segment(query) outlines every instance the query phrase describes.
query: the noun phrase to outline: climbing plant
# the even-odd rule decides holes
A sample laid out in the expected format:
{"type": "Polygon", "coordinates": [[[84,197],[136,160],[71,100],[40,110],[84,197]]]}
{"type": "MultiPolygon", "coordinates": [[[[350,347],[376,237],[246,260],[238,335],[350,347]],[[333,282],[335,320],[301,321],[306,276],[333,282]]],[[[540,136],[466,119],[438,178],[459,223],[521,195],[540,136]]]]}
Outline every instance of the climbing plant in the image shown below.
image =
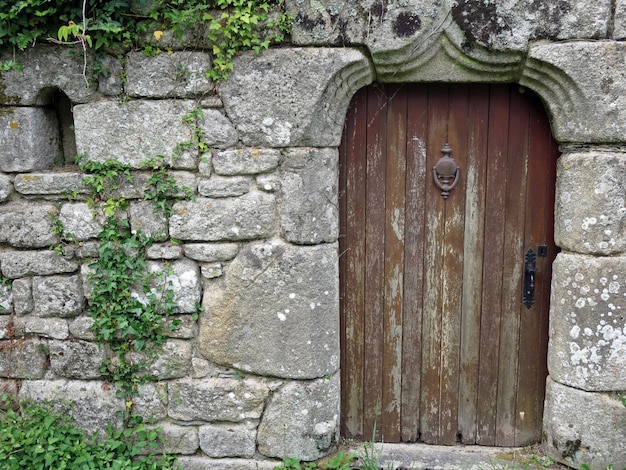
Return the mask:
{"type": "MultiPolygon", "coordinates": [[[[194,41],[193,47],[208,47],[208,51],[213,57],[213,67],[207,71],[207,78],[217,81],[225,79],[233,68],[232,59],[242,51],[267,49],[271,44],[282,42],[290,31],[293,17],[284,12],[283,0],[155,0],[151,2],[149,11],[133,12],[130,0],[0,0],[0,52],[23,50],[38,42],[62,44],[81,44],[85,53],[87,47],[118,52],[134,48],[143,49],[146,54],[153,55],[161,52],[157,42],[162,38],[164,30],[170,30],[176,35],[183,46],[189,38],[184,34],[194,30],[205,37],[200,43],[194,41]]],[[[21,65],[14,57],[0,61],[0,71],[20,69],[21,65]]]]}

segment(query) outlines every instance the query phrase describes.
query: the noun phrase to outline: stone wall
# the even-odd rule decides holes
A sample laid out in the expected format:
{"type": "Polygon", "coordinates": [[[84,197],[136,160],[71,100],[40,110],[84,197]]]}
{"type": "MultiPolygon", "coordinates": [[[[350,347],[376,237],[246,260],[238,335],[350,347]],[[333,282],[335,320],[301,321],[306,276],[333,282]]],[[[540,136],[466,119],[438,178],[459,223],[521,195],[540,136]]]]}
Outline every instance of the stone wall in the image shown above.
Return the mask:
{"type": "Polygon", "coordinates": [[[179,453],[183,468],[271,468],[282,455],[314,460],[330,451],[338,438],[339,406],[337,152],[347,105],[357,89],[374,82],[516,82],[537,92],[543,99],[562,150],[556,191],[555,238],[562,251],[554,264],[544,437],[551,457],[578,466],[626,465],[623,453],[626,413],[615,394],[626,389],[626,152],[626,108],[622,105],[626,95],[626,1],[601,0],[544,2],[480,1],[343,2],[292,0],[286,4],[296,17],[290,46],[238,57],[231,77],[218,87],[202,78],[211,58],[203,52],[178,51],[151,58],[130,52],[122,62],[107,58],[108,75],[86,88],[80,61],[64,49],[39,46],[18,57],[24,72],[3,72],[0,80],[0,270],[5,281],[0,286],[0,373],[3,388],[25,398],[53,400],[92,430],[101,429],[123,406],[98,372],[104,351],[95,344],[86,310],[90,293],[86,275],[102,224],[87,206],[82,174],[70,161],[53,99],[60,91],[72,102],[76,151],[97,162],[115,158],[135,168],[135,180],[119,189],[131,203],[125,214],[133,227],[158,238],[147,254],[155,271],[169,263],[182,327],[171,333],[161,357],[149,367],[159,380],[142,388],[135,409],[164,430],[163,450],[179,453]],[[198,123],[210,152],[189,151],[170,161],[175,178],[195,192],[195,200],[176,202],[170,218],[156,217],[142,199],[146,178],[141,162],[162,154],[168,160],[177,143],[191,140],[193,131],[180,120],[199,103],[204,117],[198,123]],[[58,242],[49,213],[54,212],[76,237],[76,246],[62,257],[49,248],[58,242]],[[198,301],[205,309],[194,321],[198,301]]]}

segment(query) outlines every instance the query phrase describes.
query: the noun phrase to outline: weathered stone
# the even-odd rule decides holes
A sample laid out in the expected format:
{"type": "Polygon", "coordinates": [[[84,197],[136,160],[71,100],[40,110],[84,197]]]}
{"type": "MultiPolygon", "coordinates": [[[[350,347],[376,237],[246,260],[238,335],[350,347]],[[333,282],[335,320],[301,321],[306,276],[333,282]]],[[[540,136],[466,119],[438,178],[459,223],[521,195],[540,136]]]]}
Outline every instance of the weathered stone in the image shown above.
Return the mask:
{"type": "Polygon", "coordinates": [[[196,261],[207,262],[228,261],[234,258],[239,250],[239,245],[235,243],[192,243],[190,244],[185,244],[184,247],[185,256],[196,261]]]}
{"type": "MultiPolygon", "coordinates": [[[[83,103],[91,99],[94,93],[94,87],[88,86],[86,78],[83,74],[83,52],[80,46],[70,47],[47,46],[40,43],[37,47],[31,47],[10,57],[23,66],[23,70],[4,72],[0,75],[0,87],[3,91],[0,100],[3,104],[40,105],[51,104],[52,96],[55,90],[60,90],[74,103],[83,103]]],[[[89,56],[87,74],[91,73],[92,60],[89,56]]]]}
{"type": "Polygon", "coordinates": [[[166,216],[155,210],[154,205],[151,201],[133,201],[130,206],[130,215],[131,229],[135,232],[139,231],[145,235],[152,238],[157,241],[163,241],[167,239],[168,233],[168,222],[166,216]]]}
{"type": "Polygon", "coordinates": [[[200,175],[204,177],[209,177],[212,173],[212,154],[210,150],[208,152],[201,154],[198,160],[198,170],[200,175]]]}
{"type": "Polygon", "coordinates": [[[261,381],[253,379],[208,378],[201,380],[184,380],[171,382],[168,387],[169,416],[173,419],[184,421],[195,421],[193,420],[240,422],[249,419],[259,419],[270,391],[261,381]]]}
{"type": "Polygon", "coordinates": [[[37,379],[42,378],[47,368],[47,342],[36,339],[13,339],[6,341],[0,341],[0,377],[14,378],[19,379],[37,379]]]}
{"type": "Polygon", "coordinates": [[[548,456],[571,467],[578,468],[587,463],[592,470],[601,470],[610,466],[626,468],[626,453],[622,452],[624,439],[623,428],[626,417],[626,409],[614,395],[587,392],[568,387],[555,382],[549,377],[547,381],[544,417],[544,448],[548,456]]]}
{"type": "Polygon", "coordinates": [[[12,112],[3,112],[0,116],[0,139],[2,143],[0,150],[0,171],[11,172],[41,170],[51,167],[55,159],[63,155],[59,138],[58,128],[59,124],[56,115],[53,110],[45,108],[12,108],[12,112]]]}
{"type": "Polygon", "coordinates": [[[134,407],[133,412],[144,419],[144,422],[155,422],[167,418],[167,388],[165,384],[157,383],[149,383],[140,386],[138,389],[138,394],[132,398],[134,407]]]}
{"type": "Polygon", "coordinates": [[[194,102],[186,100],[134,100],[123,103],[103,100],[83,105],[78,105],[73,108],[75,122],[76,141],[78,153],[86,153],[87,160],[103,162],[111,158],[140,169],[145,161],[154,159],[159,155],[165,156],[165,162],[177,168],[196,168],[195,158],[186,151],[172,160],[172,155],[177,144],[192,141],[192,129],[182,122],[182,118],[194,108],[194,102]]]}
{"type": "Polygon", "coordinates": [[[154,449],[144,448],[141,453],[146,454],[154,452],[157,453],[163,453],[189,455],[196,453],[199,447],[198,429],[193,426],[183,426],[166,423],[147,426],[147,430],[154,429],[160,429],[160,435],[162,439],[158,442],[158,446],[154,449]]]}
{"type": "Polygon", "coordinates": [[[44,204],[38,205],[31,202],[13,202],[0,205],[0,243],[8,243],[14,247],[23,248],[40,248],[48,246],[57,242],[58,238],[53,232],[53,227],[51,218],[51,214],[56,212],[55,206],[48,204],[44,204]]]}
{"type": "Polygon", "coordinates": [[[0,340],[9,339],[15,337],[15,332],[14,321],[12,317],[8,315],[2,315],[0,318],[0,340]]]}
{"type": "Polygon", "coordinates": [[[616,0],[615,5],[614,20],[613,39],[620,40],[626,38],[626,1],[622,0],[616,0]]]}
{"type": "Polygon", "coordinates": [[[626,72],[626,44],[612,41],[602,42],[566,42],[550,44],[537,44],[532,46],[519,83],[534,90],[543,98],[552,118],[551,122],[554,135],[558,142],[574,142],[599,143],[622,142],[626,127],[626,82],[621,78],[626,72]]]}
{"type": "Polygon", "coordinates": [[[198,187],[198,193],[203,196],[217,198],[239,196],[250,191],[250,187],[252,182],[252,178],[246,177],[222,177],[213,175],[208,179],[200,180],[198,187]]]}
{"type": "Polygon", "coordinates": [[[0,283],[0,315],[5,315],[11,313],[12,309],[13,301],[12,289],[11,285],[0,283]]]}
{"type": "Polygon", "coordinates": [[[220,111],[216,109],[204,109],[202,118],[198,120],[197,124],[202,133],[202,141],[211,147],[224,148],[232,146],[238,142],[239,138],[238,132],[229,119],[220,111]]]}
{"type": "Polygon", "coordinates": [[[12,283],[13,308],[16,315],[24,315],[32,312],[34,306],[32,294],[32,278],[22,278],[20,279],[15,279],[12,283]]]}
{"type": "Polygon", "coordinates": [[[2,274],[9,279],[15,279],[30,275],[48,275],[75,272],[78,268],[78,264],[73,261],[64,259],[53,251],[5,251],[0,253],[0,265],[2,269],[2,274]]]}
{"type": "Polygon", "coordinates": [[[62,206],[59,215],[59,219],[63,225],[65,234],[64,238],[72,237],[74,241],[85,241],[89,239],[97,238],[103,228],[105,221],[103,215],[95,211],[86,203],[67,203],[62,206]]]}
{"type": "Polygon", "coordinates": [[[208,469],[215,470],[249,470],[253,469],[260,470],[273,470],[281,465],[280,461],[246,459],[228,458],[216,458],[216,459],[198,455],[192,456],[182,456],[177,459],[177,464],[181,466],[183,470],[204,470],[208,469]]]}
{"type": "Polygon", "coordinates": [[[123,400],[116,397],[116,388],[95,379],[91,381],[79,380],[31,380],[23,382],[19,395],[20,401],[29,400],[44,402],[52,402],[54,411],[71,416],[79,427],[91,435],[98,430],[100,435],[106,435],[107,426],[111,425],[114,429],[120,427],[121,422],[117,415],[124,407],[123,400]]]}
{"type": "Polygon", "coordinates": [[[58,172],[54,173],[38,173],[20,174],[16,175],[14,182],[15,190],[21,194],[28,195],[54,195],[67,196],[74,193],[81,194],[87,193],[87,188],[83,186],[84,175],[79,173],[63,172],[58,172]]]}
{"type": "Polygon", "coordinates": [[[259,175],[256,177],[257,187],[260,190],[268,192],[273,192],[280,188],[280,180],[278,175],[274,174],[265,174],[263,175],[259,175]]]}
{"type": "Polygon", "coordinates": [[[0,202],[7,200],[12,193],[14,188],[11,180],[8,175],[0,174],[0,202]]]}
{"type": "Polygon", "coordinates": [[[199,427],[199,444],[201,449],[210,457],[237,457],[252,458],[256,450],[256,429],[247,425],[237,424],[230,424],[226,425],[207,425],[199,427]]]}
{"type": "MultiPolygon", "coordinates": [[[[166,264],[162,262],[150,261],[146,262],[147,271],[155,276],[149,284],[152,292],[159,298],[164,287],[167,286],[173,290],[174,295],[173,300],[177,305],[174,309],[174,313],[193,313],[197,311],[197,306],[201,299],[201,291],[199,267],[196,262],[186,259],[181,259],[166,264]],[[165,274],[164,278],[158,276],[163,274],[165,274]]],[[[147,302],[144,294],[138,291],[137,295],[140,300],[147,302]]]]}
{"type": "Polygon", "coordinates": [[[249,175],[271,171],[277,168],[280,162],[281,154],[279,150],[271,149],[235,149],[233,150],[226,150],[215,153],[212,160],[214,169],[217,174],[230,176],[235,175],[249,175]]]}
{"type": "Polygon", "coordinates": [[[565,154],[558,161],[558,172],[556,193],[555,224],[555,241],[561,248],[580,253],[606,255],[626,252],[626,154],[592,152],[565,154]],[[586,201],[580,205],[575,201],[586,201]]]}
{"type": "Polygon", "coordinates": [[[49,342],[50,362],[52,371],[59,377],[73,379],[97,379],[101,377],[100,367],[105,359],[105,354],[103,348],[94,343],[83,341],[59,341],[53,340],[49,342]]]}
{"type": "MultiPolygon", "coordinates": [[[[152,377],[156,380],[162,380],[180,378],[190,375],[191,369],[192,346],[191,342],[178,339],[168,339],[164,344],[157,349],[153,348],[148,352],[133,352],[127,355],[128,362],[135,365],[141,365],[139,374],[152,377]],[[157,352],[156,357],[153,353],[157,352]]],[[[114,358],[113,363],[115,365],[119,364],[118,358],[114,358]]]]}
{"type": "Polygon", "coordinates": [[[74,317],[80,314],[84,307],[84,300],[81,280],[80,275],[74,275],[72,276],[49,276],[41,277],[37,276],[33,277],[33,286],[34,314],[41,317],[49,317],[53,316],[62,317],[74,317]]]}
{"type": "Polygon", "coordinates": [[[67,339],[69,336],[69,330],[67,321],[63,319],[57,318],[21,317],[15,321],[23,324],[22,328],[25,335],[37,335],[43,337],[61,340],[67,339]]]}
{"type": "Polygon", "coordinates": [[[299,247],[273,241],[267,243],[255,244],[244,248],[230,264],[223,277],[205,292],[203,302],[204,312],[200,315],[199,351],[213,363],[228,365],[246,371],[270,376],[290,378],[316,378],[335,372],[339,365],[337,266],[337,244],[308,247],[299,247]]]}
{"type": "Polygon", "coordinates": [[[152,245],[146,248],[146,254],[147,258],[152,259],[172,260],[181,258],[183,255],[183,250],[182,245],[171,243],[165,242],[167,243],[160,243],[152,245]]]}
{"type": "Polygon", "coordinates": [[[548,365],[551,377],[560,383],[589,391],[622,390],[626,388],[626,257],[601,258],[579,255],[560,253],[553,264],[554,281],[552,287],[548,365]]]}
{"type": "Polygon", "coordinates": [[[337,190],[338,178],[337,169],[338,155],[335,149],[291,149],[286,152],[281,171],[281,225],[283,237],[288,241],[299,244],[316,244],[324,242],[335,242],[338,237],[338,209],[337,190]]]}
{"type": "Polygon", "coordinates": [[[185,51],[176,51],[169,54],[159,54],[153,57],[146,57],[142,52],[130,52],[126,58],[126,75],[127,79],[124,88],[128,95],[134,97],[157,98],[190,98],[209,92],[215,85],[206,79],[205,74],[212,64],[209,54],[203,52],[185,51]]]}
{"type": "Polygon", "coordinates": [[[76,248],[74,253],[76,257],[92,260],[90,259],[99,257],[99,249],[100,242],[96,241],[88,241],[79,244],[76,248]]]}
{"type": "Polygon", "coordinates": [[[369,63],[363,54],[356,50],[342,48],[330,49],[292,49],[287,48],[266,51],[258,55],[247,53],[235,58],[234,71],[220,87],[220,94],[226,111],[238,130],[245,146],[276,147],[300,146],[337,147],[340,141],[345,113],[351,97],[355,91],[372,82],[373,76],[369,63]]]}
{"type": "Polygon", "coordinates": [[[84,340],[89,341],[95,341],[95,335],[91,329],[94,323],[94,318],[87,316],[80,316],[72,321],[69,325],[69,330],[73,337],[84,340]]]}
{"type": "Polygon", "coordinates": [[[247,240],[258,238],[269,238],[273,234],[275,222],[275,198],[271,195],[254,191],[235,198],[221,199],[198,198],[194,201],[184,201],[175,204],[173,208],[174,213],[170,219],[170,235],[175,238],[188,241],[214,241],[247,240]]]}
{"type": "Polygon", "coordinates": [[[176,316],[167,317],[164,321],[165,333],[166,337],[182,339],[191,339],[197,336],[198,330],[197,321],[193,319],[191,315],[174,315],[176,316]]]}
{"type": "Polygon", "coordinates": [[[98,86],[99,92],[106,96],[115,96],[120,95],[123,91],[123,86],[124,70],[120,60],[109,55],[102,56],[104,57],[99,57],[100,73],[98,76],[98,86]]]}
{"type": "Polygon", "coordinates": [[[219,369],[208,361],[202,358],[194,357],[192,360],[192,377],[196,379],[205,377],[209,376],[213,377],[217,377],[219,374],[219,369]]]}
{"type": "Polygon", "coordinates": [[[190,375],[191,369],[192,345],[190,342],[178,339],[168,339],[162,347],[157,359],[151,362],[147,367],[147,371],[153,376],[160,380],[180,378],[190,375]]]}
{"type": "Polygon", "coordinates": [[[205,264],[201,265],[201,274],[204,279],[213,279],[222,276],[223,272],[221,263],[213,263],[211,264],[205,264]]]}
{"type": "Polygon", "coordinates": [[[339,391],[340,383],[339,374],[335,374],[331,379],[322,379],[310,382],[291,382],[286,384],[273,395],[260,423],[258,433],[258,447],[261,454],[271,457],[291,457],[309,461],[321,458],[335,445],[339,435],[339,391]]]}
{"type": "Polygon", "coordinates": [[[292,36],[293,44],[306,45],[333,45],[366,44],[370,50],[380,55],[384,52],[392,53],[404,49],[416,49],[446,23],[448,15],[463,33],[463,45],[468,49],[475,45],[502,50],[526,50],[529,40],[544,39],[605,38],[610,15],[610,4],[608,0],[579,2],[545,2],[534,0],[525,2],[505,1],[486,3],[476,0],[452,3],[438,2],[411,1],[383,5],[375,2],[348,1],[339,3],[328,0],[315,1],[289,0],[286,9],[295,15],[292,36]]]}

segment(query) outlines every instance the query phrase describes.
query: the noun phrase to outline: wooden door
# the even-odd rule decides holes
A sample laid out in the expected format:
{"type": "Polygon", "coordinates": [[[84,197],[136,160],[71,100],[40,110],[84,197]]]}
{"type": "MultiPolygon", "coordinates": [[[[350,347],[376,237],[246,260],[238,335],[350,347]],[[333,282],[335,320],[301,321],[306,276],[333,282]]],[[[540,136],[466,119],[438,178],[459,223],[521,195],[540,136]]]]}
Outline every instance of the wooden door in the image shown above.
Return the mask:
{"type": "Polygon", "coordinates": [[[532,93],[517,86],[435,85],[376,85],[358,91],[350,107],[340,150],[341,220],[340,259],[342,343],[342,436],[368,440],[376,428],[376,438],[386,442],[415,441],[437,444],[524,445],[540,440],[545,386],[549,297],[552,262],[556,254],[553,238],[554,184],[558,151],[541,103],[532,93]],[[432,170],[447,142],[460,169],[459,182],[445,200],[434,181],[432,170]],[[548,255],[536,257],[534,304],[528,309],[522,302],[526,251],[542,249],[548,255]]]}

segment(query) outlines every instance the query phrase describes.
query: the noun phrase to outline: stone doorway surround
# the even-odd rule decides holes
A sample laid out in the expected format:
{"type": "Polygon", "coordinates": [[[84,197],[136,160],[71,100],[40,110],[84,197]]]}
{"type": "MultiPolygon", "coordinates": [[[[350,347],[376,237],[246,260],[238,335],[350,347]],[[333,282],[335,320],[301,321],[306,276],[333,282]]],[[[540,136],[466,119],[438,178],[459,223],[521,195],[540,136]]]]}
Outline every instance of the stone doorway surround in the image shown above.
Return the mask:
{"type": "MultiPolygon", "coordinates": [[[[249,212],[262,227],[250,237],[263,242],[247,244],[224,270],[224,277],[203,295],[204,309],[221,314],[201,318],[197,346],[205,360],[271,380],[261,383],[252,378],[245,381],[250,401],[244,432],[252,441],[252,450],[238,455],[246,458],[294,456],[312,460],[328,452],[338,437],[339,367],[338,255],[337,152],[347,107],[356,90],[375,81],[384,83],[413,82],[518,83],[541,96],[551,121],[553,135],[561,146],[556,191],[555,240],[561,249],[553,268],[544,435],[545,448],[553,458],[577,467],[586,462],[597,468],[626,466],[623,449],[626,411],[616,397],[626,386],[626,49],[626,0],[554,1],[410,0],[406,2],[288,0],[287,7],[295,16],[292,46],[237,57],[234,73],[205,104],[219,125],[224,114],[237,133],[213,136],[230,159],[214,160],[226,175],[248,174],[227,165],[255,166],[256,185],[269,193],[242,198],[242,206],[224,208],[235,214],[249,212]],[[289,327],[285,321],[278,338],[271,327],[255,332],[249,320],[254,314],[272,320],[286,308],[299,321],[289,327]],[[250,289],[249,274],[257,268],[272,277],[250,289]],[[300,295],[320,302],[298,306],[290,302],[300,295]],[[261,153],[237,151],[236,147],[264,149],[261,153]],[[265,169],[275,169],[282,158],[281,169],[264,178],[265,169]]],[[[38,106],[42,87],[60,88],[73,103],[78,151],[89,150],[90,119],[100,113],[98,96],[114,96],[122,85],[103,81],[98,89],[85,89],[79,72],[70,82],[57,75],[42,76],[36,60],[49,60],[34,51],[29,83],[13,72],[1,75],[3,105],[38,106]]],[[[192,376],[169,385],[183,397],[183,403],[171,403],[167,415],[194,424],[197,398],[215,392],[217,379],[199,380],[192,376]]],[[[245,468],[244,459],[210,461],[192,454],[179,459],[184,468],[245,468]]],[[[5,154],[4,159],[16,164],[7,173],[42,169],[25,161],[22,154],[5,154]]],[[[143,77],[128,75],[125,93],[154,99],[136,87],[143,77]]],[[[193,240],[185,231],[184,219],[170,220],[170,235],[193,240]]],[[[0,190],[9,192],[14,179],[0,175],[0,190]]],[[[257,459],[249,468],[272,468],[273,463],[257,459]]],[[[152,111],[148,99],[135,110],[138,115],[152,111]]],[[[219,426],[203,430],[212,436],[221,435],[219,426]]],[[[204,213],[190,202],[183,209],[204,213]]],[[[30,114],[34,108],[19,108],[15,112],[30,114]]],[[[189,454],[198,450],[197,434],[189,454]]],[[[1,258],[3,273],[10,252],[1,258]]],[[[228,379],[233,388],[245,382],[228,379]]]]}

